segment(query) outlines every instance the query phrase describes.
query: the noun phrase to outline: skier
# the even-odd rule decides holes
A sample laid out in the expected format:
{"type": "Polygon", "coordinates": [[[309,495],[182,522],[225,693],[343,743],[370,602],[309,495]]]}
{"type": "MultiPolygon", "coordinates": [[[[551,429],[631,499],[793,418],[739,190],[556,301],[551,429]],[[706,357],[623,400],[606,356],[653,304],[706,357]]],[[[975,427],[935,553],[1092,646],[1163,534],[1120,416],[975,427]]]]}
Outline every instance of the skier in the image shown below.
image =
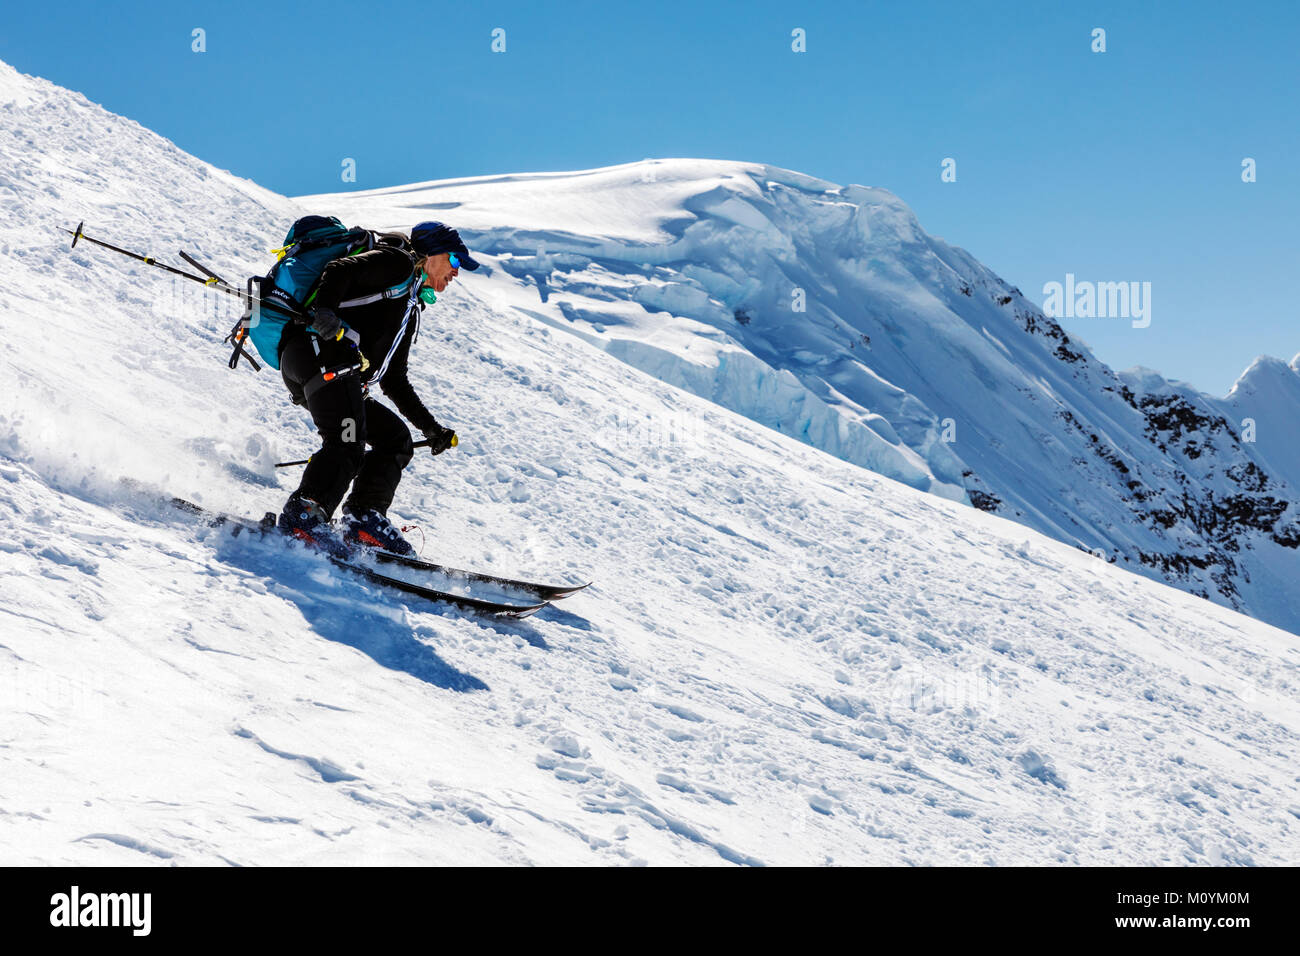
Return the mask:
{"type": "MultiPolygon", "coordinates": [[[[386,517],[402,472],[414,453],[411,431],[397,414],[366,393],[376,384],[411,424],[422,433],[435,457],[452,446],[456,432],[442,424],[426,408],[409,380],[407,363],[424,305],[446,289],[462,269],[479,268],[455,229],[439,222],[420,222],[409,233],[376,233],[373,250],[331,261],[323,270],[308,312],[309,324],[288,324],[280,340],[280,369],[295,404],[306,405],[323,443],[308,462],[298,489],[289,497],[279,518],[279,528],[340,557],[357,543],[409,555],[415,551],[386,517]],[[342,537],[331,524],[331,517],[342,502],[342,537]],[[393,289],[414,289],[410,294],[384,296],[393,289]],[[374,299],[357,305],[357,298],[374,299]]],[[[301,235],[328,219],[309,216],[294,226],[301,235]]]]}

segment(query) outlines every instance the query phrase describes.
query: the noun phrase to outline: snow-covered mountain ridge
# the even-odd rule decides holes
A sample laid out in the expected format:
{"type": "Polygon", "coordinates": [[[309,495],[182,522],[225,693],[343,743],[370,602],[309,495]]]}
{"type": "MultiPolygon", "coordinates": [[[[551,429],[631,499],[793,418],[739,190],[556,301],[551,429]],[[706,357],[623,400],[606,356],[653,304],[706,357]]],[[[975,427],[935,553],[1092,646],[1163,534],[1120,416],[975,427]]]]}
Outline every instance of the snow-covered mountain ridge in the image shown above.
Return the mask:
{"type": "Polygon", "coordinates": [[[270,465],[314,448],[311,425],[274,374],[229,371],[221,340],[234,318],[195,287],[57,232],[85,219],[87,232],[171,262],[183,247],[231,278],[262,267],[301,206],[184,154],[164,139],[73,94],[0,66],[0,369],[11,385],[0,408],[0,863],[193,864],[625,863],[1292,864],[1300,853],[1300,802],[1293,759],[1300,743],[1300,652],[1293,635],[1100,561],[1035,531],[874,474],[648,374],[558,326],[532,285],[509,276],[506,256],[485,255],[491,275],[464,275],[429,312],[413,357],[417,388],[463,438],[453,453],[415,459],[397,496],[396,517],[424,528],[426,553],[459,565],[597,582],[564,604],[516,625],[415,605],[344,576],[298,550],[232,538],[161,507],[140,485],[248,514],[279,506],[295,478],[270,465]]]}
{"type": "Polygon", "coordinates": [[[434,215],[454,223],[497,260],[516,309],[575,335],[649,373],[839,457],[922,489],[972,503],[1133,569],[1293,630],[1300,630],[1300,498],[1300,409],[1297,365],[1261,359],[1228,400],[1219,401],[1150,373],[1116,375],[1028,300],[963,251],[926,234],[905,204],[887,190],[835,184],[760,164],[693,160],[654,160],[606,169],[474,178],[302,198],[303,205],[355,221],[395,226],[434,215]],[[1273,373],[1265,401],[1243,402],[1250,377],[1273,373]],[[1266,423],[1242,439],[1246,418],[1266,423]]]}

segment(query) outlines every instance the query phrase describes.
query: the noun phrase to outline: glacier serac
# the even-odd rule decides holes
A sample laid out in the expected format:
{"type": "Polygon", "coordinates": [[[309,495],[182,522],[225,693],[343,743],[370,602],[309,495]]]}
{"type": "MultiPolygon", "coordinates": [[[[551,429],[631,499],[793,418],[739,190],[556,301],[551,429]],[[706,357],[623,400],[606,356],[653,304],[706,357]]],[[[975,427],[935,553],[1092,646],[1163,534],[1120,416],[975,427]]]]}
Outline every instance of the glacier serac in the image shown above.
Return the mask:
{"type": "Polygon", "coordinates": [[[1150,372],[1115,373],[1022,295],[965,252],[925,233],[907,206],[885,189],[837,185],[767,165],[698,160],[651,160],[602,170],[481,177],[299,199],[310,209],[394,227],[434,214],[454,222],[495,259],[495,278],[513,309],[580,338],[654,376],[839,457],[923,490],[972,503],[1126,567],[1297,632],[1300,626],[1300,373],[1276,360],[1260,359],[1224,402],[1150,372]]]}

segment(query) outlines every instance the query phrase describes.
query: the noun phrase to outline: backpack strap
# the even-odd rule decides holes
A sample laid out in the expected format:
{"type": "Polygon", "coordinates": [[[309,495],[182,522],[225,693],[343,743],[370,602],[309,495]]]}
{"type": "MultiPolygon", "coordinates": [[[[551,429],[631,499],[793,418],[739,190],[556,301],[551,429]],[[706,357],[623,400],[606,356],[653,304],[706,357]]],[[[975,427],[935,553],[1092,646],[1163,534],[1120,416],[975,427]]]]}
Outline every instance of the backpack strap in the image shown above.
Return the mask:
{"type": "Polygon", "coordinates": [[[411,286],[407,306],[400,328],[395,336],[388,352],[378,369],[368,382],[369,386],[378,385],[385,374],[396,351],[405,337],[413,315],[416,316],[417,333],[419,321],[418,316],[420,303],[419,296],[420,283],[415,283],[411,286]]]}
{"type": "Polygon", "coordinates": [[[415,277],[413,276],[404,282],[381,292],[353,298],[340,302],[337,308],[341,309],[354,307],[373,303],[378,301],[395,299],[404,296],[410,289],[411,283],[415,281],[415,277]]]}
{"type": "MultiPolygon", "coordinates": [[[[384,291],[353,298],[339,302],[338,309],[350,308],[382,301],[400,298],[408,292],[412,282],[416,281],[416,273],[413,269],[412,275],[406,280],[384,291]]],[[[370,231],[368,235],[369,240],[366,251],[370,251],[381,245],[391,248],[401,249],[409,254],[409,250],[402,245],[394,241],[383,241],[385,237],[370,231]]],[[[399,239],[403,237],[392,235],[390,239],[399,239]]]]}
{"type": "Polygon", "coordinates": [[[257,286],[257,299],[261,298],[261,277],[250,277],[246,283],[246,291],[243,297],[244,301],[243,313],[232,328],[230,333],[223,341],[228,344],[233,344],[233,350],[228,365],[232,370],[236,368],[241,357],[245,358],[255,371],[260,371],[260,366],[244,348],[244,343],[248,340],[250,324],[254,308],[254,286],[257,286]]]}

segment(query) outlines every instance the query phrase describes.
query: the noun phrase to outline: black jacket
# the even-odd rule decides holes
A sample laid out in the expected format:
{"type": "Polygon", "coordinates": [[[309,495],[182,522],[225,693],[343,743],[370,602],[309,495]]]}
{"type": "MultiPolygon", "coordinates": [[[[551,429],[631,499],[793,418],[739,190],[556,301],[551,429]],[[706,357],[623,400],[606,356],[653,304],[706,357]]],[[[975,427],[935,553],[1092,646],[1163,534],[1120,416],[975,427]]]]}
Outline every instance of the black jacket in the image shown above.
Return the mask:
{"type": "MultiPolygon", "coordinates": [[[[312,306],[336,309],[342,301],[384,291],[405,282],[417,271],[416,258],[405,236],[395,234],[377,234],[375,248],[364,253],[331,261],[323,271],[312,306]]],[[[393,345],[407,308],[408,296],[402,296],[347,308],[338,312],[340,320],[360,334],[360,349],[371,364],[364,376],[374,377],[393,345]]],[[[408,377],[408,357],[418,324],[414,315],[392,355],[388,368],[380,382],[380,389],[415,428],[423,433],[433,429],[438,423],[417,395],[408,377]]]]}

